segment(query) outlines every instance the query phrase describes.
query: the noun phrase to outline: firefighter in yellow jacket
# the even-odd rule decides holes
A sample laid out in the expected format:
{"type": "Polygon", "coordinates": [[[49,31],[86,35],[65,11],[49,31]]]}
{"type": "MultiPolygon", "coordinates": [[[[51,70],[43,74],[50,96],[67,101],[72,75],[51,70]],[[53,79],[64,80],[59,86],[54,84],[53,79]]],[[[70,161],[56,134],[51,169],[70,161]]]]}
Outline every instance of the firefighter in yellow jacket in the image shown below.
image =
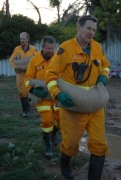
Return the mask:
{"type": "MultiPolygon", "coordinates": [[[[80,17],[77,23],[77,36],[61,44],[57,52],[48,68],[45,79],[49,90],[51,94],[54,99],[58,99],[63,106],[68,107],[74,107],[73,98],[68,94],[60,90],[57,81],[60,73],[63,80],[76,86],[80,86],[85,89],[89,89],[94,86],[101,81],[105,86],[109,75],[109,68],[110,64],[105,55],[100,44],[93,39],[97,26],[97,20],[92,16],[89,15],[80,17]]],[[[108,146],[105,138],[104,115],[104,107],[95,112],[85,114],[83,113],[70,111],[62,108],[60,110],[60,125],[62,136],[62,141],[60,145],[61,155],[61,171],[63,176],[67,179],[74,179],[74,175],[70,166],[70,161],[72,156],[76,155],[78,151],[79,147],[79,142],[82,135],[85,130],[87,131],[89,137],[88,142],[88,148],[91,154],[88,175],[88,180],[99,180],[101,176],[105,158],[105,155],[108,154],[108,146]]]]}
{"type": "Polygon", "coordinates": [[[44,89],[34,88],[32,87],[30,81],[30,79],[45,80],[45,74],[48,67],[53,57],[54,53],[54,49],[55,41],[53,37],[49,36],[44,36],[41,42],[42,44],[42,50],[39,52],[38,52],[36,56],[32,58],[28,66],[24,81],[27,88],[29,92],[35,95],[40,98],[41,98],[41,101],[36,104],[37,111],[39,112],[41,120],[41,128],[43,133],[43,137],[45,144],[45,148],[46,148],[45,152],[45,156],[48,158],[52,158],[53,154],[52,147],[52,141],[53,143],[57,143],[56,140],[56,133],[59,129],[60,125],[59,108],[56,108],[55,105],[57,100],[48,99],[48,101],[46,98],[48,94],[47,89],[43,88],[44,89]]]}
{"type": "Polygon", "coordinates": [[[22,32],[20,35],[20,39],[21,45],[17,46],[14,50],[10,58],[10,63],[14,69],[16,73],[16,79],[17,89],[18,89],[21,102],[23,110],[22,116],[25,117],[27,117],[27,113],[30,108],[28,98],[28,93],[26,88],[24,84],[24,77],[26,70],[27,66],[23,64],[17,65],[15,63],[16,60],[21,60],[22,64],[25,59],[30,60],[32,56],[34,56],[37,52],[34,46],[30,45],[29,42],[29,34],[26,32],[22,32]]]}

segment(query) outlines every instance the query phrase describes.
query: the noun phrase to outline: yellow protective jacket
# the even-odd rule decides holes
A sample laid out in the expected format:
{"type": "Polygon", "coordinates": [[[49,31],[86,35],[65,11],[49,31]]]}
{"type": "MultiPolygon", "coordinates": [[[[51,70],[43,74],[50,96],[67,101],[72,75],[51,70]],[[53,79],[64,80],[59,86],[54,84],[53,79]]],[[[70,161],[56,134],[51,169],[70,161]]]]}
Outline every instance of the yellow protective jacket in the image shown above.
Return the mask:
{"type": "Polygon", "coordinates": [[[19,46],[17,46],[14,50],[10,58],[10,63],[15,70],[16,66],[14,62],[15,59],[20,59],[28,57],[30,57],[34,56],[37,52],[34,46],[31,45],[30,44],[28,49],[25,53],[23,50],[21,45],[19,46]]]}
{"type": "MultiPolygon", "coordinates": [[[[37,52],[34,46],[31,45],[30,44],[28,49],[25,53],[24,50],[22,48],[21,44],[20,46],[17,46],[14,50],[10,58],[10,63],[14,69],[17,67],[14,62],[15,58],[16,60],[21,59],[22,62],[22,59],[26,58],[30,58],[31,60],[31,57],[35,55],[37,52]]],[[[27,97],[28,93],[26,88],[24,84],[24,78],[25,72],[22,72],[18,73],[17,71],[16,75],[16,79],[17,89],[18,89],[20,98],[22,98],[27,97]]]]}
{"type": "Polygon", "coordinates": [[[87,68],[85,73],[83,79],[86,79],[89,73],[91,67],[91,71],[88,80],[80,84],[77,84],[77,85],[82,86],[86,88],[89,88],[95,85],[96,85],[97,79],[99,75],[105,75],[108,79],[109,73],[109,68],[110,64],[105,55],[103,52],[101,45],[97,42],[93,40],[91,41],[90,46],[90,57],[85,53],[84,52],[78,43],[76,37],[74,38],[69,40],[61,44],[58,51],[55,55],[52,62],[49,67],[47,71],[45,81],[46,79],[47,86],[53,98],[55,98],[60,91],[60,90],[57,85],[57,81],[56,81],[59,76],[60,72],[61,73],[61,77],[66,81],[72,84],[74,84],[76,85],[76,81],[74,76],[74,72],[72,68],[72,63],[75,62],[79,63],[80,64],[82,62],[86,62],[87,65],[88,63],[88,68],[87,68]],[[98,66],[95,65],[94,60],[97,60],[98,64],[98,66]]]}
{"type": "MultiPolygon", "coordinates": [[[[110,64],[103,52],[102,48],[100,44],[93,40],[91,41],[90,46],[90,57],[85,53],[80,46],[75,38],[67,41],[61,44],[51,63],[48,68],[45,79],[49,90],[53,98],[55,98],[60,91],[60,90],[57,84],[57,80],[60,74],[65,81],[75,85],[82,86],[87,90],[96,85],[97,79],[99,75],[105,75],[108,79],[109,73],[109,68],[110,64]],[[83,80],[88,79],[80,84],[77,84],[78,81],[76,80],[72,66],[75,61],[79,64],[85,61],[88,66],[83,76],[83,80]]],[[[88,142],[88,148],[91,154],[94,154],[100,156],[108,154],[108,146],[105,137],[105,129],[104,125],[105,121],[104,114],[104,108],[98,110],[97,112],[86,114],[76,112],[67,110],[63,108],[60,108],[60,124],[62,136],[62,140],[60,144],[60,151],[69,156],[74,156],[78,152],[79,146],[79,142],[85,130],[87,131],[89,137],[88,142]]]]}
{"type": "MultiPolygon", "coordinates": [[[[59,129],[60,123],[59,108],[55,107],[55,103],[57,103],[57,101],[55,100],[44,100],[44,99],[42,100],[36,104],[37,111],[39,112],[41,119],[41,125],[42,131],[47,132],[49,132],[53,130],[54,123],[59,129]]],[[[24,82],[26,87],[28,90],[29,92],[32,87],[29,82],[30,79],[45,80],[45,77],[46,71],[53,57],[48,61],[45,60],[42,55],[41,52],[38,52],[31,60],[27,68],[26,74],[24,78],[24,82]]]]}
{"type": "Polygon", "coordinates": [[[29,80],[31,79],[44,80],[45,78],[45,74],[49,64],[50,64],[50,63],[52,59],[52,58],[48,61],[45,60],[41,54],[41,52],[38,52],[31,60],[27,68],[26,74],[24,78],[25,86],[27,87],[28,91],[33,87],[29,84],[29,80]]]}

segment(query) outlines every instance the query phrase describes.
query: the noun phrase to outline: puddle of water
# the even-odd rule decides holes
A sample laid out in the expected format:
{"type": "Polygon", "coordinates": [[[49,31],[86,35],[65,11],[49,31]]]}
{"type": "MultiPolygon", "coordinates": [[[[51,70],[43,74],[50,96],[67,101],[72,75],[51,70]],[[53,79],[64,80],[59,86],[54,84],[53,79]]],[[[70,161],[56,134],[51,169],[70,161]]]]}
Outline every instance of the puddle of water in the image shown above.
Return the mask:
{"type": "Polygon", "coordinates": [[[108,157],[107,155],[107,159],[114,160],[114,159],[119,160],[121,160],[121,136],[109,134],[107,134],[107,139],[109,147],[109,152],[110,150],[108,157]]]}
{"type": "MultiPolygon", "coordinates": [[[[109,147],[110,152],[108,156],[106,156],[106,159],[113,160],[121,160],[121,136],[109,134],[106,135],[109,147]]],[[[79,151],[83,151],[87,153],[89,153],[87,147],[87,138],[89,137],[85,136],[81,138],[80,143],[79,151]]]]}

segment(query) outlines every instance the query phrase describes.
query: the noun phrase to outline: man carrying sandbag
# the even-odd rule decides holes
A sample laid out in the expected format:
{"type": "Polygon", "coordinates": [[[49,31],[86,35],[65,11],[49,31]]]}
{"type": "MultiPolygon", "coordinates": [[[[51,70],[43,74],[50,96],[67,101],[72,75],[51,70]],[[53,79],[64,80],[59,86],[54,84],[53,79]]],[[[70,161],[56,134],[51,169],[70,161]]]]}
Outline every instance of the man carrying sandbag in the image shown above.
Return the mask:
{"type": "MultiPolygon", "coordinates": [[[[89,138],[88,143],[88,148],[91,154],[90,159],[88,175],[88,180],[100,180],[104,164],[105,157],[108,153],[108,146],[105,137],[105,128],[104,126],[105,122],[104,111],[104,107],[100,108],[95,112],[91,112],[87,113],[73,111],[68,109],[69,107],[71,108],[75,106],[73,97],[68,94],[60,89],[58,83],[59,74],[61,74],[61,77],[66,83],[81,87],[86,90],[88,90],[96,86],[100,82],[106,85],[109,74],[109,68],[110,64],[105,55],[100,44],[93,39],[95,32],[97,28],[97,22],[96,18],[90,15],[86,15],[79,18],[77,25],[77,36],[61,44],[49,67],[48,68],[45,79],[47,84],[48,89],[52,95],[53,99],[57,99],[63,107],[60,110],[60,124],[62,135],[62,141],[60,145],[61,157],[61,172],[63,176],[67,179],[74,179],[74,175],[72,170],[70,166],[71,161],[71,157],[77,154],[79,147],[79,143],[84,131],[86,130],[88,134],[89,138]]],[[[85,100],[88,101],[88,99],[85,100]]]]}
{"type": "Polygon", "coordinates": [[[32,56],[34,56],[37,52],[34,46],[30,45],[29,42],[29,34],[26,32],[22,32],[20,35],[20,41],[21,45],[17,46],[14,50],[10,58],[10,63],[14,69],[16,73],[16,80],[17,88],[19,92],[19,95],[21,102],[23,110],[22,116],[24,117],[28,117],[27,113],[30,109],[30,107],[28,99],[28,93],[26,88],[24,84],[24,77],[26,70],[28,64],[32,56]]]}
{"type": "Polygon", "coordinates": [[[45,86],[46,86],[45,80],[45,74],[48,67],[52,59],[54,54],[54,50],[55,40],[53,37],[49,36],[44,36],[41,42],[42,46],[42,50],[36,54],[36,56],[32,58],[27,68],[27,71],[25,77],[25,84],[29,92],[33,94],[38,97],[38,103],[36,103],[36,107],[41,119],[41,126],[40,126],[42,130],[44,142],[45,144],[45,154],[46,158],[50,158],[49,159],[53,157],[53,149],[52,145],[57,145],[56,142],[57,144],[56,134],[60,127],[60,116],[59,111],[60,113],[60,108],[55,107],[55,105],[57,101],[57,99],[53,100],[52,99],[50,95],[48,95],[49,91],[48,93],[47,87],[45,87],[44,86],[44,84],[45,83],[45,86]],[[39,81],[40,83],[40,88],[39,85],[39,81]],[[42,83],[40,82],[45,81],[42,83]],[[35,85],[34,83],[35,81],[35,85]]]}

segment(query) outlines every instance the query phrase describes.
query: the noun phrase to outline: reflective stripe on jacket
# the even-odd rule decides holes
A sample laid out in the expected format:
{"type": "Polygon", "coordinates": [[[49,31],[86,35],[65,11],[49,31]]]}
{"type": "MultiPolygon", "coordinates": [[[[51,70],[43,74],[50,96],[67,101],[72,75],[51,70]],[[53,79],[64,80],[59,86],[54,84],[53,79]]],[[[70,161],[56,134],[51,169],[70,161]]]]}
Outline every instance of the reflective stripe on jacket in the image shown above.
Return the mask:
{"type": "Polygon", "coordinates": [[[109,68],[110,64],[105,55],[103,52],[101,45],[97,42],[93,40],[91,41],[90,46],[90,57],[84,52],[78,43],[76,37],[72,39],[65,42],[61,44],[58,51],[54,57],[47,71],[45,81],[46,79],[47,86],[53,98],[55,98],[60,91],[59,87],[57,85],[57,80],[59,76],[60,72],[63,80],[72,84],[74,84],[76,85],[76,81],[74,76],[74,72],[72,68],[72,63],[77,62],[78,64],[86,62],[87,65],[88,63],[88,66],[84,74],[83,79],[87,79],[86,78],[88,75],[91,67],[91,71],[88,79],[84,82],[80,84],[77,84],[78,85],[84,87],[88,87],[88,88],[92,87],[96,85],[97,79],[99,75],[105,75],[108,79],[109,73],[109,68]],[[96,60],[98,65],[97,66],[94,62],[94,60],[96,60]]]}

